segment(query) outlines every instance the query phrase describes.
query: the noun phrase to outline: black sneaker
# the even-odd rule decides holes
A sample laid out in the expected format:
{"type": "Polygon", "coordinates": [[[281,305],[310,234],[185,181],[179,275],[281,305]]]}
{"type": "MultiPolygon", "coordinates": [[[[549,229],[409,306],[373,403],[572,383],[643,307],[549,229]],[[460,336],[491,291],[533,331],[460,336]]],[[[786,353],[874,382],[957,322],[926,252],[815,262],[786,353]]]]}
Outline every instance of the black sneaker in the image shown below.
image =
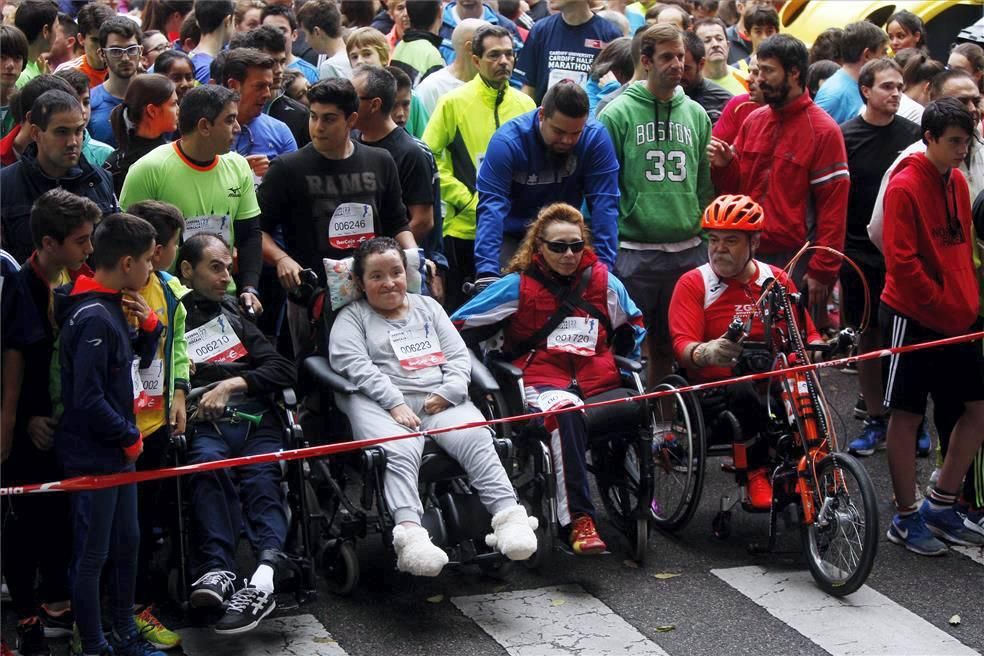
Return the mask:
{"type": "Polygon", "coordinates": [[[868,411],[866,406],[866,402],[863,396],[859,393],[856,404],[854,407],[853,412],[854,418],[861,421],[867,421],[869,417],[868,411]]]}
{"type": "Polygon", "coordinates": [[[17,652],[22,656],[50,656],[51,652],[44,635],[44,629],[39,617],[35,616],[17,624],[17,652]]]}
{"type": "Polygon", "coordinates": [[[273,595],[252,586],[248,586],[235,593],[229,603],[225,614],[214,627],[214,631],[219,634],[235,634],[248,632],[256,628],[260,622],[276,608],[276,603],[273,595]]]}
{"type": "Polygon", "coordinates": [[[236,575],[229,571],[211,571],[201,577],[193,583],[190,596],[190,605],[195,608],[215,608],[219,607],[232,596],[235,591],[235,585],[236,575]]]}
{"type": "Polygon", "coordinates": [[[60,613],[53,613],[49,611],[46,605],[42,605],[39,614],[44,630],[44,634],[46,638],[71,638],[73,633],[74,616],[70,608],[60,613]]]}

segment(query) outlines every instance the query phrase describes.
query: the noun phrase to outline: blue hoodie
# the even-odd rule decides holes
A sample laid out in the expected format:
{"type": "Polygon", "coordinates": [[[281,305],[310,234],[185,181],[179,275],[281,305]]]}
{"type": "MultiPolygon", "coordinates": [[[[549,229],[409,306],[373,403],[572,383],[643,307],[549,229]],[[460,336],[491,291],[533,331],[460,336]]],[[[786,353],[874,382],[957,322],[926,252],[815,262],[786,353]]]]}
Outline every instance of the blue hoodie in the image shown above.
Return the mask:
{"type": "Polygon", "coordinates": [[[55,452],[68,475],[113,473],[132,469],[133,465],[127,463],[125,450],[134,451],[142,438],[135,424],[134,405],[134,387],[131,370],[135,354],[139,356],[141,366],[146,367],[152,362],[163,326],[152,313],[140,331],[131,330],[123,311],[120,292],[101,287],[93,278],[81,276],[71,285],[58,288],[55,293],[55,318],[61,328],[59,354],[62,397],[64,411],[55,436],[55,452]]]}
{"type": "Polygon", "coordinates": [[[503,124],[491,139],[477,177],[478,202],[475,247],[475,265],[478,276],[499,275],[499,257],[503,234],[522,236],[541,208],[554,202],[565,202],[579,209],[585,200],[591,215],[590,223],[593,241],[598,257],[610,270],[614,269],[618,246],[619,165],[611,138],[602,123],[590,118],[573,152],[565,158],[549,153],[540,134],[539,110],[534,110],[503,124]]]}

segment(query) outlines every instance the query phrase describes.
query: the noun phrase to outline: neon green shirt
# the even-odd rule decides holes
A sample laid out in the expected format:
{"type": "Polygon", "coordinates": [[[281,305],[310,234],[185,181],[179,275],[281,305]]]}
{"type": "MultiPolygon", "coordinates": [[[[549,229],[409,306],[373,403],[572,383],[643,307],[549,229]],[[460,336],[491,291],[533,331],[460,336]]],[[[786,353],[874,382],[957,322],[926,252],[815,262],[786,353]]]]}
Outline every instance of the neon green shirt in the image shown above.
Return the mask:
{"type": "Polygon", "coordinates": [[[23,88],[27,83],[41,75],[41,71],[37,61],[29,61],[26,65],[17,80],[15,84],[18,89],[23,88]]]}

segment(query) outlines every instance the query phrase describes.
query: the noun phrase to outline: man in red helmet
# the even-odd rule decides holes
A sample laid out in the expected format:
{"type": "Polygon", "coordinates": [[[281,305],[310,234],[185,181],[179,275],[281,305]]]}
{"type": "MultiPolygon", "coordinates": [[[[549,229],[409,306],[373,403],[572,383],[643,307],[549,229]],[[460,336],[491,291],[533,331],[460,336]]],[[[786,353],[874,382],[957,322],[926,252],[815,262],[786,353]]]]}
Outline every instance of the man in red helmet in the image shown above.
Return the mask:
{"type": "MultiPolygon", "coordinates": [[[[669,308],[670,333],[676,360],[692,382],[706,382],[731,377],[742,351],[742,345],[725,337],[731,323],[737,316],[745,325],[748,341],[764,341],[763,326],[756,303],[769,281],[775,279],[791,293],[798,291],[783,270],[754,259],[765,221],[762,207],[746,195],[725,195],[715,199],[704,211],[701,224],[708,237],[708,263],[684,274],[676,284],[669,308]]],[[[730,409],[740,422],[744,440],[752,440],[765,426],[766,412],[757,392],[750,382],[728,386],[711,391],[704,405],[713,436],[715,414],[709,408],[730,409]]],[[[767,456],[767,445],[759,441],[754,443],[745,442],[744,457],[735,457],[736,465],[741,470],[747,462],[748,500],[752,508],[766,510],[771,507],[772,493],[764,462],[767,456]]],[[[806,325],[809,343],[822,341],[808,315],[806,325]]]]}

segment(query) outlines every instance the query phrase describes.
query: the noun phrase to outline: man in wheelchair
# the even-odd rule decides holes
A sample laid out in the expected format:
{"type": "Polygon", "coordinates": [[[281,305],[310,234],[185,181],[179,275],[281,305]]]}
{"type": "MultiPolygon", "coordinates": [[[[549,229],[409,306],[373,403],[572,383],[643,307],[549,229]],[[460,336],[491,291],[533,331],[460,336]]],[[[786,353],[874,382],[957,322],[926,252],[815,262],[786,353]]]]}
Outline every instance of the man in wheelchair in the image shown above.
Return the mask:
{"type": "MultiPolygon", "coordinates": [[[[762,207],[747,196],[725,195],[717,198],[706,208],[701,222],[708,239],[709,262],[685,274],[676,285],[669,308],[670,328],[675,356],[681,368],[686,370],[691,382],[707,382],[733,377],[741,359],[740,373],[771,369],[772,359],[755,364],[755,353],[745,352],[739,338],[727,334],[734,319],[741,319],[748,340],[762,342],[765,336],[756,302],[772,279],[792,293],[796,292],[795,285],[780,268],[754,260],[765,221],[762,207]]],[[[731,441],[736,471],[746,471],[748,502],[755,510],[769,510],[772,504],[772,490],[766,466],[769,446],[760,435],[765,428],[768,414],[758,387],[752,383],[739,383],[704,391],[701,403],[712,441],[731,441]],[[739,422],[740,434],[736,434],[732,422],[722,421],[723,410],[729,410],[739,422]]],[[[811,319],[806,315],[808,342],[822,341],[811,319]]]]}
{"type": "MultiPolygon", "coordinates": [[[[475,345],[503,330],[503,354],[522,371],[526,405],[532,412],[583,404],[581,399],[621,388],[621,376],[614,356],[617,351],[638,360],[645,333],[641,313],[619,280],[597,259],[583,215],[570,205],[559,203],[543,207],[507,268],[505,275],[459,309],[451,318],[467,343],[475,345]]],[[[604,552],[608,548],[597,532],[587,470],[588,429],[583,412],[569,412],[548,417],[544,423],[549,436],[548,443],[557,478],[557,517],[559,525],[569,531],[571,548],[578,555],[592,555],[604,552]]]]}
{"type": "MultiPolygon", "coordinates": [[[[283,433],[269,395],[295,384],[295,366],[277,352],[258,328],[242,314],[236,300],[225,295],[233,260],[228,247],[217,234],[198,234],[185,241],[176,260],[181,281],[193,291],[182,300],[187,310],[186,331],[189,358],[192,362],[191,387],[209,387],[197,401],[197,410],[189,416],[189,464],[279,451],[283,446],[283,433]]],[[[215,626],[216,633],[233,634],[250,631],[275,608],[273,575],[285,559],[282,552],[289,529],[279,463],[267,463],[193,474],[189,481],[196,549],[191,560],[197,577],[191,588],[190,603],[194,608],[218,607],[228,601],[225,613],[215,626]],[[243,525],[259,562],[249,582],[237,583],[236,548],[243,525]]]]}

